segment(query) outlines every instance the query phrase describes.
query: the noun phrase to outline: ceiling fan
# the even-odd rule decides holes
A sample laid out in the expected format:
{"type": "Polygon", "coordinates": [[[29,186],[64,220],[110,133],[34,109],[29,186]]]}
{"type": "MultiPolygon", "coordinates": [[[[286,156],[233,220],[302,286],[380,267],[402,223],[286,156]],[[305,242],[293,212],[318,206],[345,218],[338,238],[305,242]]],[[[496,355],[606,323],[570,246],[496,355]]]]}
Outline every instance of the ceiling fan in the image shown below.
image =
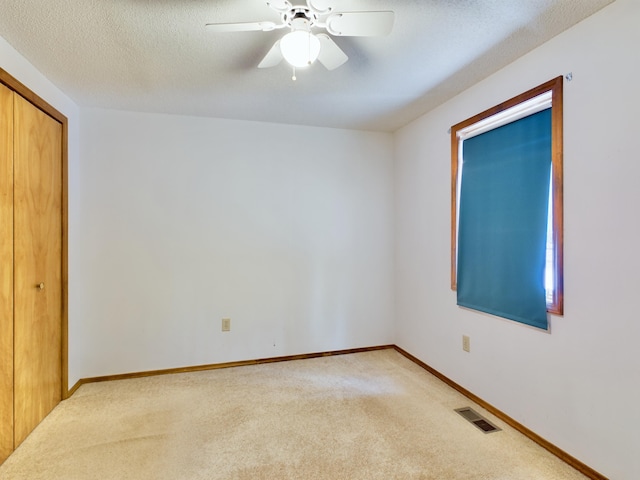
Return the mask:
{"type": "Polygon", "coordinates": [[[312,64],[317,60],[330,71],[346,63],[348,57],[330,36],[383,36],[390,33],[394,22],[394,11],[365,11],[335,12],[331,4],[332,0],[306,0],[304,4],[293,4],[286,0],[267,0],[266,4],[280,14],[280,22],[264,21],[241,23],[211,23],[205,24],[210,31],[217,32],[267,31],[288,28],[290,31],[277,41],[259,64],[257,68],[267,68],[276,66],[284,59],[294,68],[293,80],[295,80],[295,68],[302,68],[312,64]],[[328,33],[313,33],[319,29],[324,30],[328,33]]]}

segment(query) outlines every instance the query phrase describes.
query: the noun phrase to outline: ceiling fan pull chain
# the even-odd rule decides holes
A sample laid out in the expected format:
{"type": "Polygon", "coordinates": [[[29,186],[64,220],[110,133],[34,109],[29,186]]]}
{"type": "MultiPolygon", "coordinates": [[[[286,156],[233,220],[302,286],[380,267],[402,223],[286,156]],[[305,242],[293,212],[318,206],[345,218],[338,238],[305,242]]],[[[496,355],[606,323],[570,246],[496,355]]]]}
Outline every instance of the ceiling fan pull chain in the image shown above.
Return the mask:
{"type": "Polygon", "coordinates": [[[296,73],[296,69],[294,65],[292,68],[293,69],[292,80],[295,81],[297,80],[296,73]]]}

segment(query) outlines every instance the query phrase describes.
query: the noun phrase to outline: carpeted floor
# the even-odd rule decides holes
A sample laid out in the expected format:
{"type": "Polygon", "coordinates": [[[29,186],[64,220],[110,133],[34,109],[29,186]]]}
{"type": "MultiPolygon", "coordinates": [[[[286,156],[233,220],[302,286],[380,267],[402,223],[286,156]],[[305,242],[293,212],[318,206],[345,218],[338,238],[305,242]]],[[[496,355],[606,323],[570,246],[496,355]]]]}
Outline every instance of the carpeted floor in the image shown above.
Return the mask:
{"type": "Polygon", "coordinates": [[[393,350],[364,353],[83,385],[70,399],[60,404],[0,468],[1,480],[124,480],[311,479],[335,480],[414,479],[569,480],[586,478],[393,350]],[[469,405],[504,430],[486,435],[452,410],[469,405]]]}

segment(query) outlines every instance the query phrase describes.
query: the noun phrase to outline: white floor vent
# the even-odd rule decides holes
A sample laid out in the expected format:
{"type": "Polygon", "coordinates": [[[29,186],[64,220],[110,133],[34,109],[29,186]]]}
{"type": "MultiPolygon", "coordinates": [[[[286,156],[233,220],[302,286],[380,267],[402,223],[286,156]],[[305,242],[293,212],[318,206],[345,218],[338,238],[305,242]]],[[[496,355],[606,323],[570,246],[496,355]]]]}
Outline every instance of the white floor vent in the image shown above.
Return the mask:
{"type": "Polygon", "coordinates": [[[455,409],[456,412],[479,429],[485,433],[491,433],[496,432],[502,430],[495,425],[469,407],[465,407],[463,408],[455,409]]]}

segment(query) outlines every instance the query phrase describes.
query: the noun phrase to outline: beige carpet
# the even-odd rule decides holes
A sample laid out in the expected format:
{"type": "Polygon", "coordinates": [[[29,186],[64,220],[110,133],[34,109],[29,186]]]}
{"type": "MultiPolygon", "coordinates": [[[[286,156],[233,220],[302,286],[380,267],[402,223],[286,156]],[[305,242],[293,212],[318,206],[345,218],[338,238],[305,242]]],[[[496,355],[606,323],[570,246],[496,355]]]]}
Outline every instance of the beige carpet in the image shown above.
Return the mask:
{"type": "Polygon", "coordinates": [[[494,480],[579,479],[586,478],[393,350],[355,354],[85,385],[52,412],[0,468],[1,480],[176,479],[180,480],[221,479],[368,479],[490,479],[494,480]],[[469,405],[504,429],[498,433],[484,434],[452,410],[469,405]]]}

